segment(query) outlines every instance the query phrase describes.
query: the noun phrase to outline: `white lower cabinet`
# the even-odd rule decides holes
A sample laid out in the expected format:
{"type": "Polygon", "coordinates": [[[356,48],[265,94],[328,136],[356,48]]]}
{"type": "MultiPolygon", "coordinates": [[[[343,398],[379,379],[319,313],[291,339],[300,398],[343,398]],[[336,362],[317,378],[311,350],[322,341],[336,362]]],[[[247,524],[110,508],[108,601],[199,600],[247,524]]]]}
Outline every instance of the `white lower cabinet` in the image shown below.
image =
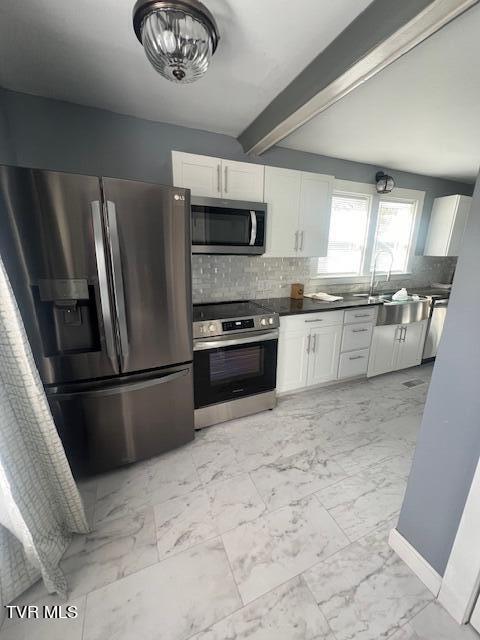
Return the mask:
{"type": "Polygon", "coordinates": [[[308,361],[308,366],[307,385],[310,386],[337,379],[339,358],[342,333],[342,325],[335,325],[316,328],[310,332],[310,351],[308,361]]]}
{"type": "Polygon", "coordinates": [[[310,335],[310,331],[304,328],[282,331],[282,326],[280,332],[277,369],[277,389],[281,392],[306,387],[307,383],[309,352],[307,351],[310,335]]]}
{"type": "Polygon", "coordinates": [[[348,352],[340,354],[339,369],[338,375],[339,379],[348,378],[365,375],[367,371],[369,355],[369,348],[361,350],[348,352]]]}
{"type": "Polygon", "coordinates": [[[424,321],[405,325],[402,340],[400,344],[398,356],[398,369],[401,369],[415,366],[421,363],[423,352],[428,320],[424,321]]]}
{"type": "Polygon", "coordinates": [[[403,325],[394,325],[376,326],[374,329],[367,374],[369,377],[397,370],[415,366],[421,363],[427,325],[427,319],[420,322],[403,325]]]}
{"type": "Polygon", "coordinates": [[[339,358],[343,326],[343,312],[327,312],[316,314],[305,314],[281,318],[277,372],[277,389],[280,393],[319,384],[337,379],[339,358]]]}

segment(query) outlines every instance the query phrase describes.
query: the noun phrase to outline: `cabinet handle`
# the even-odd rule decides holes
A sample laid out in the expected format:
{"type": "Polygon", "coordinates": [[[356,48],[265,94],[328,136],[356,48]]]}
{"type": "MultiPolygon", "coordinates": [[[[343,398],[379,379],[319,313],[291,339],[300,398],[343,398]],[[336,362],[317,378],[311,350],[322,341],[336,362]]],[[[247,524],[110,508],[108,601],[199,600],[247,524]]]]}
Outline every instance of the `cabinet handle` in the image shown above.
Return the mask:
{"type": "Polygon", "coordinates": [[[321,322],[324,320],[321,317],[320,319],[307,320],[303,321],[306,323],[321,322]]]}
{"type": "Polygon", "coordinates": [[[353,356],[349,357],[349,360],[355,360],[362,359],[366,356],[360,355],[356,355],[358,356],[353,356]]]}
{"type": "Polygon", "coordinates": [[[310,351],[311,335],[310,333],[308,336],[307,346],[306,350],[308,354],[310,351]]]}
{"type": "Polygon", "coordinates": [[[370,314],[355,314],[354,317],[358,318],[369,317],[370,317],[370,314]]]}
{"type": "Polygon", "coordinates": [[[313,346],[312,351],[315,352],[316,350],[316,334],[314,334],[313,337],[313,346]]]}
{"type": "Polygon", "coordinates": [[[353,334],[354,333],[362,332],[366,332],[369,330],[365,328],[362,329],[352,329],[353,334]]]}
{"type": "Polygon", "coordinates": [[[224,192],[227,193],[228,191],[228,166],[225,166],[224,179],[224,192]]]}
{"type": "Polygon", "coordinates": [[[404,328],[403,340],[401,341],[406,342],[406,338],[407,332],[408,327],[404,327],[403,330],[404,328]]]}
{"type": "Polygon", "coordinates": [[[304,232],[303,229],[300,233],[300,239],[301,237],[300,244],[299,250],[302,251],[303,251],[304,243],[304,232]]]}
{"type": "Polygon", "coordinates": [[[217,189],[220,194],[221,192],[221,166],[219,163],[217,166],[217,189]]]}
{"type": "Polygon", "coordinates": [[[294,250],[295,251],[299,250],[298,249],[298,233],[299,235],[298,229],[295,233],[294,250]]]}

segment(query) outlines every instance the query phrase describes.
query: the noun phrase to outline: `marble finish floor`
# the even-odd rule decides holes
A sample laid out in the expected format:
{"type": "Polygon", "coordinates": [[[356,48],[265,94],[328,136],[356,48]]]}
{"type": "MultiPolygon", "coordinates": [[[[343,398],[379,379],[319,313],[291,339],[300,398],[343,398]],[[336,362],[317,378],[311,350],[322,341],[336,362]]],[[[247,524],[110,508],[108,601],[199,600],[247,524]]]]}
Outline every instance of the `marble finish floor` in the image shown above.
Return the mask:
{"type": "MultiPolygon", "coordinates": [[[[410,370],[292,395],[280,399],[275,410],[203,430],[190,445],[169,454],[82,483],[81,489],[93,533],[76,537],[61,563],[71,585],[68,603],[78,605],[77,620],[4,622],[1,640],[60,640],[190,640],[459,640],[479,637],[468,627],[457,627],[428,591],[386,544],[389,531],[397,523],[432,369],[431,365],[410,370]],[[404,385],[414,379],[418,384],[404,385]]],[[[58,601],[37,584],[19,600],[23,604],[50,604],[58,601]]]]}

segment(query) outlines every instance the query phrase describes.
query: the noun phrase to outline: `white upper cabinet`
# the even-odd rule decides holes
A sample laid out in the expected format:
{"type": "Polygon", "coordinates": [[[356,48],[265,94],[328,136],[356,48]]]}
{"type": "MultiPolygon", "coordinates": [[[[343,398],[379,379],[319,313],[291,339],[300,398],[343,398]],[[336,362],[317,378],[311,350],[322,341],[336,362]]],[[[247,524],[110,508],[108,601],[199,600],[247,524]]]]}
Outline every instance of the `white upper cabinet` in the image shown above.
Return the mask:
{"type": "Polygon", "coordinates": [[[267,232],[266,255],[274,257],[294,257],[298,255],[298,221],[300,202],[301,172],[266,166],[265,171],[265,195],[264,199],[268,206],[267,219],[267,232]]]}
{"type": "Polygon", "coordinates": [[[302,172],[301,179],[299,222],[299,255],[306,257],[318,257],[327,256],[333,186],[334,180],[333,176],[302,172]]]}
{"type": "Polygon", "coordinates": [[[267,233],[267,256],[292,257],[320,257],[327,253],[334,177],[267,166],[265,170],[265,195],[264,199],[268,206],[267,233]]]}
{"type": "Polygon", "coordinates": [[[264,193],[264,166],[255,164],[231,161],[207,156],[172,151],[173,184],[176,186],[191,189],[192,195],[208,197],[226,198],[236,200],[242,200],[254,202],[262,202],[264,193]]]}
{"type": "Polygon", "coordinates": [[[173,186],[191,189],[192,195],[207,197],[222,197],[222,172],[221,159],[211,157],[172,151],[173,186]]]}
{"type": "Polygon", "coordinates": [[[424,255],[435,256],[458,256],[460,249],[471,204],[472,197],[459,195],[452,195],[434,199],[427,238],[424,253],[424,255]]]}
{"type": "Polygon", "coordinates": [[[264,192],[264,166],[256,164],[222,160],[223,184],[223,198],[256,202],[263,202],[264,192]]]}

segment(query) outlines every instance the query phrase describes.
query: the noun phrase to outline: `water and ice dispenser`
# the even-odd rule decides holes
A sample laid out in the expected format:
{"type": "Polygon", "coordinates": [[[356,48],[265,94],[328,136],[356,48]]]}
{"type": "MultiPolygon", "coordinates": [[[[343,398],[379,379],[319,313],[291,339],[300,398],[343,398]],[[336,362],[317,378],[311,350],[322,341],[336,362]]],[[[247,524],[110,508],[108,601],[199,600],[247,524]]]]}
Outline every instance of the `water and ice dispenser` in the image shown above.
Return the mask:
{"type": "Polygon", "coordinates": [[[32,287],[42,338],[45,356],[64,355],[101,350],[94,287],[88,284],[87,279],[44,279],[38,281],[38,285],[32,287]]]}

